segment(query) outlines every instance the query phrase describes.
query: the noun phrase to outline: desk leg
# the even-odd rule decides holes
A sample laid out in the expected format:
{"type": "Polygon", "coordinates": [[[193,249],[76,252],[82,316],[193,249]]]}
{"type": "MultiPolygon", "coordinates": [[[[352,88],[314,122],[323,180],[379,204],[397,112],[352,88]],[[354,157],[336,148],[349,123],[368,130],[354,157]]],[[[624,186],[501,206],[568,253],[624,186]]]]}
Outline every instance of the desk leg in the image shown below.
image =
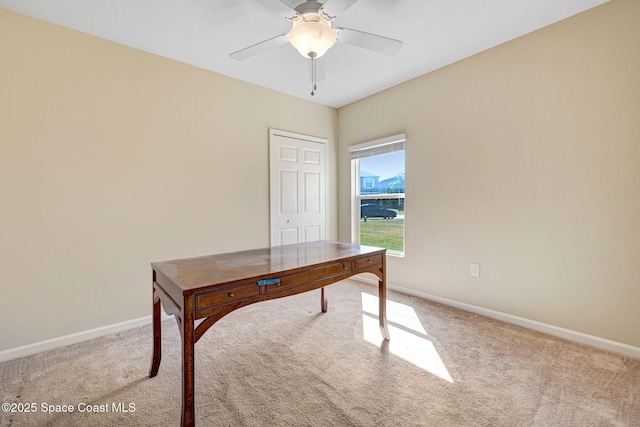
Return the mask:
{"type": "Polygon", "coordinates": [[[386,307],[386,254],[383,259],[381,272],[382,276],[379,282],[379,293],[378,297],[379,301],[379,319],[380,327],[382,335],[385,340],[389,340],[390,338],[387,322],[386,307]]]}
{"type": "Polygon", "coordinates": [[[385,340],[389,340],[390,338],[387,321],[386,310],[386,284],[384,280],[379,282],[379,293],[378,297],[379,301],[379,320],[381,332],[382,335],[385,340]]]}
{"type": "Polygon", "coordinates": [[[183,346],[182,359],[182,401],[183,405],[182,410],[182,427],[191,427],[195,426],[195,412],[194,389],[194,337],[194,296],[184,296],[182,318],[182,342],[183,346]]]}
{"type": "Polygon", "coordinates": [[[378,315],[380,319],[380,332],[382,332],[382,336],[385,340],[389,341],[389,328],[387,325],[387,257],[383,255],[382,260],[382,270],[379,271],[382,275],[381,280],[378,281],[378,301],[380,304],[378,315]]]}
{"type": "Polygon", "coordinates": [[[321,289],[321,311],[324,313],[326,313],[328,309],[328,302],[327,298],[325,294],[325,289],[323,286],[321,289]]]}
{"type": "Polygon", "coordinates": [[[155,286],[154,286],[152,295],[153,299],[152,323],[153,335],[153,348],[152,361],[149,376],[151,379],[157,375],[159,369],[161,358],[161,333],[160,310],[161,303],[159,298],[156,294],[155,286]]]}

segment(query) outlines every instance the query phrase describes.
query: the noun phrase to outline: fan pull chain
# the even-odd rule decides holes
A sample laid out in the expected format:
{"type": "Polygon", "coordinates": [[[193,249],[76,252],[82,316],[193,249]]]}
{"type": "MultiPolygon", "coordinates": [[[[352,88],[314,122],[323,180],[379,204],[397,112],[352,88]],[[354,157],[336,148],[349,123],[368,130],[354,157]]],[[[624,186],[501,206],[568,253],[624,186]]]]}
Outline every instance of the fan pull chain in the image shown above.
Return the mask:
{"type": "Polygon", "coordinates": [[[311,60],[312,88],[311,95],[314,96],[317,89],[316,80],[316,62],[315,57],[316,59],[316,54],[315,52],[311,52],[310,51],[309,56],[311,60]]]}

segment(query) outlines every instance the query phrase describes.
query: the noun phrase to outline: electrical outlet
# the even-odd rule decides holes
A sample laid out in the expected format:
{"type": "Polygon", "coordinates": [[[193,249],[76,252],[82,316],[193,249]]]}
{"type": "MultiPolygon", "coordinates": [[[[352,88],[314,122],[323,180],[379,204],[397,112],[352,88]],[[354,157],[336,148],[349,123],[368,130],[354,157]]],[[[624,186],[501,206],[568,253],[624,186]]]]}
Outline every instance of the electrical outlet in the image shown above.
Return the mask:
{"type": "Polygon", "coordinates": [[[480,264],[476,263],[471,263],[470,266],[470,272],[471,276],[478,277],[480,276],[480,264]]]}

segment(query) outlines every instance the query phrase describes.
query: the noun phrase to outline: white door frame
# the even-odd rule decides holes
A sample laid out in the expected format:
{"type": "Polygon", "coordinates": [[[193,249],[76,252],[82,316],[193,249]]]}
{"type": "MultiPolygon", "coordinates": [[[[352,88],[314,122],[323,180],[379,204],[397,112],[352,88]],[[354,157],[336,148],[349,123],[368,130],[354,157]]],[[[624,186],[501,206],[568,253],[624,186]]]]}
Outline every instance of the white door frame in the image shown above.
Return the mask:
{"type": "Polygon", "coordinates": [[[274,219],[277,211],[277,207],[273,206],[272,187],[272,178],[271,151],[272,137],[277,136],[300,140],[312,142],[320,143],[325,145],[325,155],[323,171],[324,172],[325,190],[324,210],[325,222],[325,240],[329,231],[329,220],[330,216],[327,208],[329,205],[329,180],[328,173],[327,148],[328,138],[324,138],[296,133],[277,129],[269,128],[269,194],[270,216],[270,246],[274,246],[274,237],[272,231],[274,227],[274,219]]]}

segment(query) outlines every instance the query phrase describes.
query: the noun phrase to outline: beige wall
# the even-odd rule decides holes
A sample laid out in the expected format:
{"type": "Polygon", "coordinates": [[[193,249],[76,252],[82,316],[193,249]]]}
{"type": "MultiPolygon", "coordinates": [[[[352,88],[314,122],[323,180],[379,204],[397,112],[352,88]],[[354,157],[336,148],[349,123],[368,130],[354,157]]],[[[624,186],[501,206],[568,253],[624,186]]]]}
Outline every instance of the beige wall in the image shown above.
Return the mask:
{"type": "Polygon", "coordinates": [[[640,347],[640,3],[636,0],[614,0],[602,6],[345,107],[339,110],[339,235],[342,240],[350,240],[348,145],[407,131],[406,258],[389,260],[389,282],[395,285],[515,315],[640,347]],[[470,277],[469,263],[481,262],[481,278],[470,277]]]}
{"type": "Polygon", "coordinates": [[[331,236],[349,241],[349,144],[407,131],[407,257],[391,259],[389,279],[393,284],[634,345],[640,347],[640,166],[640,3],[633,0],[614,0],[600,7],[336,111],[252,85],[8,12],[0,9],[0,301],[0,350],[148,315],[151,261],[268,245],[267,129],[271,127],[330,138],[329,151],[331,178],[329,193],[340,197],[330,199],[331,236]],[[482,263],[482,277],[473,279],[469,274],[469,262],[482,263]]]}
{"type": "Polygon", "coordinates": [[[0,350],[131,319],[150,315],[150,262],[269,245],[268,188],[268,127],[329,138],[330,237],[336,238],[336,155],[337,111],[332,109],[19,15],[0,9],[0,242],[0,350]]]}

